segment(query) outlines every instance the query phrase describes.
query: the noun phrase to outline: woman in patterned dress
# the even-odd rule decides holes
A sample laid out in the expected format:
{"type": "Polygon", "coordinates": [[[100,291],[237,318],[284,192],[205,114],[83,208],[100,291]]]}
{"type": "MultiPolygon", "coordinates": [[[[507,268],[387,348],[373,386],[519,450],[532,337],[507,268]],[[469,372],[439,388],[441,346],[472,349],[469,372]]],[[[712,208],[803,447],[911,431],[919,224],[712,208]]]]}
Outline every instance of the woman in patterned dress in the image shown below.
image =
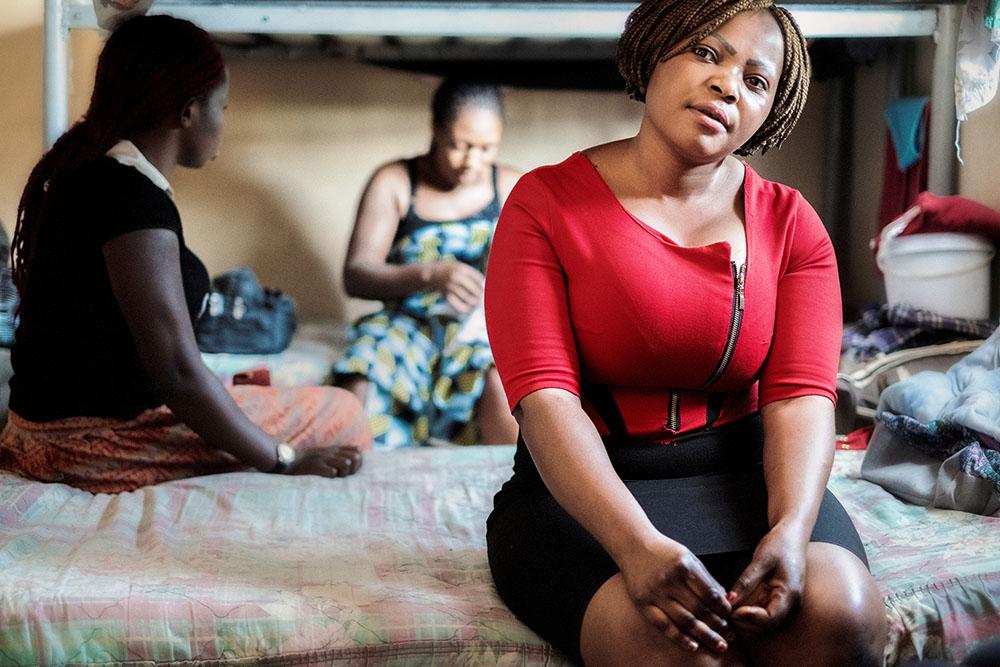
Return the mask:
{"type": "Polygon", "coordinates": [[[347,291],[353,297],[383,300],[385,308],[358,320],[350,330],[348,351],[334,368],[338,384],[352,391],[365,402],[377,448],[426,444],[431,439],[489,443],[514,442],[517,427],[506,405],[487,342],[481,304],[485,267],[493,231],[503,202],[520,174],[509,167],[494,164],[503,130],[503,96],[496,86],[449,80],[439,85],[432,103],[432,143],[426,154],[410,159],[396,160],[377,169],[362,196],[343,274],[347,291]]]}

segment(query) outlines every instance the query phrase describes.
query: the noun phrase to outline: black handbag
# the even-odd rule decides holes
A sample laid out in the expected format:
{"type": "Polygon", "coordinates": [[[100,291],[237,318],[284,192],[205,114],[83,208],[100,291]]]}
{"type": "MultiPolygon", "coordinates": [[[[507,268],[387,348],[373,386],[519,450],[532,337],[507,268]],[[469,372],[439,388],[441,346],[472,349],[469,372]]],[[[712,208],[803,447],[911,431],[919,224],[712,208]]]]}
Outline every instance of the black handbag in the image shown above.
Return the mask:
{"type": "Polygon", "coordinates": [[[239,267],[216,276],[213,280],[206,307],[195,327],[196,338],[200,351],[211,353],[262,354],[279,353],[289,346],[296,327],[295,305],[293,300],[278,289],[262,287],[253,271],[248,267],[239,267]]]}

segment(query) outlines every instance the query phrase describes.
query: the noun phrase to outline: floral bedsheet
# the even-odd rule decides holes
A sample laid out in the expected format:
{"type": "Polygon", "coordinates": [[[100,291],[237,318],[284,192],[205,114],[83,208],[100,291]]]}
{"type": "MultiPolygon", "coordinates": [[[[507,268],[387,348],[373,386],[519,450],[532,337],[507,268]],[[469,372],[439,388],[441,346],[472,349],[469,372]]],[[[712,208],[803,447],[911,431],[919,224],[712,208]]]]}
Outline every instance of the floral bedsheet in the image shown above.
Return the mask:
{"type": "Polygon", "coordinates": [[[981,641],[1000,636],[1000,518],[912,505],[895,497],[880,487],[859,478],[864,451],[838,451],[836,457],[830,487],[850,513],[863,540],[873,575],[884,593],[889,629],[886,664],[893,665],[915,658],[936,658],[958,662],[981,641]]]}
{"type": "MultiPolygon", "coordinates": [[[[512,446],[375,451],[357,476],[334,480],[241,473],[174,482],[119,495],[93,495],[61,485],[34,483],[0,472],[0,665],[124,664],[407,665],[563,665],[567,660],[514,618],[494,592],[485,556],[484,524],[494,493],[510,472],[512,446]]],[[[859,454],[839,451],[832,488],[856,518],[885,597],[891,630],[888,664],[914,656],[960,658],[978,641],[1000,633],[1000,519],[915,507],[858,478],[859,454]]]]}

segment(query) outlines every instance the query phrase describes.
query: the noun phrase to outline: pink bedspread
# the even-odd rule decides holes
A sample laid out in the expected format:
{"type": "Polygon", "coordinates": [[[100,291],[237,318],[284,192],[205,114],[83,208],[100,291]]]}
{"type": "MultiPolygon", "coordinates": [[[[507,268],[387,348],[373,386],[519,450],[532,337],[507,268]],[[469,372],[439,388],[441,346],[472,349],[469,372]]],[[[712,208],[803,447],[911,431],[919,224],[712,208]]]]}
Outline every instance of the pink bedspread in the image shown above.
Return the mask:
{"type": "MultiPolygon", "coordinates": [[[[565,659],[514,618],[495,594],[486,562],[484,528],[493,494],[510,473],[511,446],[375,451],[358,476],[334,480],[243,473],[176,482],[117,496],[92,495],[63,486],[34,483],[0,473],[0,665],[195,663],[293,665],[562,665],[565,659]]],[[[914,656],[960,658],[979,640],[1000,633],[1000,520],[905,505],[875,486],[857,479],[858,453],[839,452],[832,487],[859,523],[876,575],[885,593],[891,632],[888,663],[914,656]]]]}

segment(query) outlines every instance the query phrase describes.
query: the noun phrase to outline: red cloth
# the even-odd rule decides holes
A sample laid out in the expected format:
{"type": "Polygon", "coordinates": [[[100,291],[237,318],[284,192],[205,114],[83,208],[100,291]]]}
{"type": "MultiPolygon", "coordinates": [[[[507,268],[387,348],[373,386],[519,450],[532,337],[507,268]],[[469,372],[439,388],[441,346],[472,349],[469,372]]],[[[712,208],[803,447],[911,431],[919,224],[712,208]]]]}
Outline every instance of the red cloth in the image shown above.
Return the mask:
{"type": "Polygon", "coordinates": [[[900,171],[891,133],[887,131],[883,177],[883,183],[878,222],[879,230],[911,207],[916,200],[919,193],[927,189],[928,169],[928,145],[929,103],[925,105],[921,125],[922,138],[920,144],[923,148],[918,161],[905,172],[900,171]]]}
{"type": "Polygon", "coordinates": [[[863,450],[867,449],[875,425],[868,425],[859,428],[846,435],[838,436],[836,442],[836,448],[840,450],[863,450]]]}
{"type": "MultiPolygon", "coordinates": [[[[663,442],[707,424],[710,392],[697,389],[713,373],[724,349],[733,309],[734,283],[728,243],[683,248],[627,212],[583,153],[578,152],[559,165],[538,168],[522,177],[508,198],[497,226],[488,267],[485,298],[487,324],[494,358],[512,410],[526,395],[541,388],[560,388],[578,395],[602,436],[610,432],[582,387],[593,382],[609,386],[631,438],[663,442]],[[672,389],[680,390],[680,427],[676,432],[665,429],[672,389]]],[[[722,399],[717,425],[738,419],[773,401],[804,395],[820,395],[836,401],[835,380],[840,348],[841,320],[840,289],[832,244],[817,214],[796,190],[763,179],[747,166],[743,192],[748,251],[743,319],[732,360],[719,381],[708,388],[722,399]]]]}
{"type": "Polygon", "coordinates": [[[984,205],[960,196],[940,196],[926,191],[920,193],[916,200],[922,211],[907,226],[902,234],[907,235],[915,233],[942,232],[957,232],[979,234],[1000,241],[1000,213],[984,205]]]}

